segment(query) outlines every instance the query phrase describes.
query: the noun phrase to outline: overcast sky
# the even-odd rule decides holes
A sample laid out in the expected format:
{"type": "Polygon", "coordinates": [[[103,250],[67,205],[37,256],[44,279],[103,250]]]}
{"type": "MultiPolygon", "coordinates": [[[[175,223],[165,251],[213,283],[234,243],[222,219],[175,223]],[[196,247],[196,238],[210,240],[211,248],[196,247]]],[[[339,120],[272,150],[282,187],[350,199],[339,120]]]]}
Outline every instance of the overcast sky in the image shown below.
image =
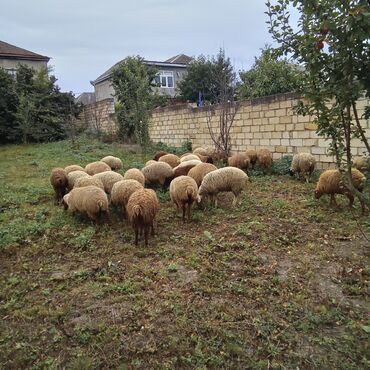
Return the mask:
{"type": "Polygon", "coordinates": [[[101,0],[0,0],[0,40],[51,57],[49,64],[54,68],[54,72],[63,91],[73,91],[76,95],[85,91],[94,91],[89,81],[93,80],[118,61],[130,55],[140,55],[146,59],[162,61],[181,53],[194,57],[200,54],[215,55],[222,46],[237,69],[248,69],[264,45],[273,43],[267,30],[264,0],[101,0]]]}

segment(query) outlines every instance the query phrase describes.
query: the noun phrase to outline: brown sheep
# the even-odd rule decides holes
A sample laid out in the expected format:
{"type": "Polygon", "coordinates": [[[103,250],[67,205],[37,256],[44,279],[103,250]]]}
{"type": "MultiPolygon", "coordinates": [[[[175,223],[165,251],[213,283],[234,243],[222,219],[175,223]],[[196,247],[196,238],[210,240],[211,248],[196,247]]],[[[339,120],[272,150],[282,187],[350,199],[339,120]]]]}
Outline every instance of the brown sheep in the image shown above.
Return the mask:
{"type": "Polygon", "coordinates": [[[135,233],[135,245],[138,245],[138,241],[139,233],[144,232],[145,246],[148,246],[148,236],[150,228],[154,236],[154,225],[153,225],[155,217],[160,208],[159,202],[155,192],[150,189],[142,189],[134,192],[130,197],[128,201],[126,209],[128,218],[132,225],[135,233]]]}
{"type": "Polygon", "coordinates": [[[89,178],[90,177],[85,171],[77,170],[69,173],[68,173],[67,177],[68,183],[68,188],[69,190],[73,189],[75,183],[78,178],[85,177],[89,178]]]}
{"type": "Polygon", "coordinates": [[[228,164],[229,166],[238,168],[244,170],[248,170],[250,162],[249,157],[244,153],[237,153],[228,158],[228,164]]]}
{"type": "Polygon", "coordinates": [[[156,185],[158,184],[165,188],[168,186],[171,181],[174,177],[174,171],[168,163],[162,162],[157,162],[145,167],[141,170],[145,177],[145,183],[148,185],[156,185]]]}
{"type": "Polygon", "coordinates": [[[104,186],[104,191],[108,194],[110,194],[114,183],[119,182],[117,181],[123,180],[123,176],[116,172],[112,171],[103,171],[105,172],[98,173],[93,176],[93,178],[95,178],[100,179],[104,186]]]}
{"type": "Polygon", "coordinates": [[[202,163],[199,159],[197,160],[191,160],[180,163],[180,165],[179,165],[173,169],[174,171],[174,176],[177,177],[182,176],[186,176],[190,170],[192,168],[201,163],[202,163]]]}
{"type": "Polygon", "coordinates": [[[135,168],[131,168],[125,172],[123,179],[125,180],[132,179],[138,181],[144,188],[145,182],[145,177],[141,171],[139,169],[135,168]]]}
{"type": "Polygon", "coordinates": [[[64,169],[62,168],[54,168],[51,173],[50,180],[50,182],[53,187],[55,194],[56,202],[60,202],[65,194],[66,194],[68,186],[68,182],[67,175],[64,169]]]}
{"type": "Polygon", "coordinates": [[[267,149],[263,148],[257,150],[257,162],[261,167],[264,170],[268,170],[271,168],[273,161],[272,153],[267,149]]]}
{"type": "Polygon", "coordinates": [[[255,165],[257,161],[257,154],[256,150],[252,149],[247,149],[245,153],[249,158],[252,169],[254,169],[255,165]]]}
{"type": "Polygon", "coordinates": [[[86,171],[90,176],[107,171],[111,171],[111,167],[107,164],[105,162],[97,161],[95,162],[89,163],[85,168],[86,171]]]}
{"type": "Polygon", "coordinates": [[[70,172],[77,171],[82,171],[86,172],[85,168],[82,167],[78,165],[68,165],[70,166],[66,166],[64,169],[66,173],[67,176],[70,172]]]}
{"type": "Polygon", "coordinates": [[[128,201],[130,197],[135,191],[143,189],[143,185],[136,180],[132,179],[125,179],[115,183],[112,188],[111,193],[111,201],[114,206],[121,208],[123,216],[127,215],[126,214],[126,208],[128,201]]]}
{"type": "Polygon", "coordinates": [[[111,156],[107,156],[103,158],[100,161],[105,163],[114,171],[121,169],[123,166],[121,159],[117,157],[111,156]]]}
{"type": "MultiPolygon", "coordinates": [[[[349,200],[349,207],[352,207],[354,201],[354,197],[342,182],[342,178],[341,173],[337,170],[326,170],[321,174],[316,186],[315,193],[315,198],[318,199],[324,194],[330,194],[330,205],[337,206],[335,194],[342,194],[346,196],[349,200]]],[[[362,192],[365,184],[366,178],[361,172],[356,169],[352,169],[352,178],[354,187],[359,191],[362,192]]],[[[361,200],[360,200],[363,213],[365,210],[365,203],[361,200]]]]}
{"type": "Polygon", "coordinates": [[[164,151],[160,151],[158,152],[154,155],[154,156],[153,160],[158,161],[161,156],[168,154],[168,153],[164,151]]]}
{"type": "Polygon", "coordinates": [[[96,186],[104,190],[104,186],[101,180],[100,179],[89,176],[87,177],[81,177],[77,178],[74,184],[74,188],[84,187],[94,185],[92,186],[96,186]]]}
{"type": "Polygon", "coordinates": [[[173,168],[174,168],[180,164],[180,159],[177,155],[171,154],[168,154],[161,156],[158,161],[160,162],[164,162],[168,164],[173,168]]]}
{"type": "Polygon", "coordinates": [[[192,177],[195,181],[197,183],[198,187],[200,186],[202,182],[204,177],[209,173],[215,170],[217,170],[217,167],[212,164],[208,163],[201,163],[190,169],[189,173],[188,171],[188,176],[192,177]]]}

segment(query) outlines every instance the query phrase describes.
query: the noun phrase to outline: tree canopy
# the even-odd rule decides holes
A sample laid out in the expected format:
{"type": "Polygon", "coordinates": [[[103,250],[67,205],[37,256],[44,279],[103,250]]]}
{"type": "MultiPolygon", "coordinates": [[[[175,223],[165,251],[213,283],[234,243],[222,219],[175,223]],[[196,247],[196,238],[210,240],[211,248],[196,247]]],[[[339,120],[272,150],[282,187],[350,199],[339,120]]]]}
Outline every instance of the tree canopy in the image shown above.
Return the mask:
{"type": "Polygon", "coordinates": [[[279,58],[274,49],[270,47],[266,46],[262,50],[260,56],[255,58],[255,61],[251,69],[246,71],[241,71],[239,74],[241,81],[238,85],[238,96],[242,98],[248,98],[259,97],[281,93],[298,91],[302,75],[302,71],[297,65],[290,63],[287,59],[279,58]]]}

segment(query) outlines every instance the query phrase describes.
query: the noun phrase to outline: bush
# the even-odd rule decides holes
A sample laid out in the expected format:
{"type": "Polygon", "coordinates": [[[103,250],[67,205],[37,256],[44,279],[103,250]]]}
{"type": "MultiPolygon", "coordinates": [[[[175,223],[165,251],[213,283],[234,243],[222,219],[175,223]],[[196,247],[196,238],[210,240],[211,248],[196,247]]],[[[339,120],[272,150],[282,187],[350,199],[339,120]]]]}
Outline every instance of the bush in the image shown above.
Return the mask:
{"type": "Polygon", "coordinates": [[[281,175],[285,175],[289,174],[289,171],[291,164],[293,156],[291,155],[285,155],[280,159],[273,162],[272,171],[274,174],[281,175]]]}
{"type": "Polygon", "coordinates": [[[182,147],[176,147],[168,145],[162,142],[157,143],[153,145],[152,150],[155,151],[163,151],[179,155],[181,155],[188,152],[192,152],[192,145],[191,141],[186,141],[180,146],[182,147]]]}

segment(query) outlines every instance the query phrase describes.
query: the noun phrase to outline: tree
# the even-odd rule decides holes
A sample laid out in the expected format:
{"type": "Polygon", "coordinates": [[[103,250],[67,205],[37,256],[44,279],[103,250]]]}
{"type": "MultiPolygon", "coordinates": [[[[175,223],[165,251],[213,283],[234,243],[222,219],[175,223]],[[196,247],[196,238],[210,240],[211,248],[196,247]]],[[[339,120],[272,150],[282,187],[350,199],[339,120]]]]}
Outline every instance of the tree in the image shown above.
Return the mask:
{"type": "Polygon", "coordinates": [[[112,83],[115,91],[115,95],[117,99],[116,109],[119,126],[118,133],[119,137],[127,139],[135,139],[142,147],[149,141],[148,123],[154,104],[153,96],[155,95],[152,88],[156,86],[154,80],[157,73],[156,69],[143,63],[143,59],[138,56],[136,57],[128,57],[114,70],[112,83]]]}
{"type": "Polygon", "coordinates": [[[220,77],[221,73],[227,86],[230,86],[233,79],[233,68],[231,64],[230,59],[225,57],[225,53],[223,49],[220,50],[216,57],[207,58],[202,55],[192,62],[190,64],[187,69],[187,73],[183,79],[179,82],[178,87],[182,98],[192,101],[197,101],[201,92],[203,101],[214,103],[219,102],[223,93],[222,91],[224,87],[223,82],[221,83],[220,77]]]}
{"type": "Polygon", "coordinates": [[[369,203],[352,185],[351,168],[352,164],[351,143],[352,138],[361,138],[367,153],[370,154],[369,144],[357,110],[357,101],[365,93],[368,97],[370,93],[370,81],[369,77],[370,63],[370,49],[369,36],[370,22],[369,1],[363,0],[351,0],[347,1],[337,0],[278,0],[274,6],[267,0],[269,30],[273,37],[280,46],[279,49],[282,55],[289,55],[305,68],[302,80],[302,90],[304,99],[298,104],[297,111],[302,114],[309,114],[314,115],[318,126],[317,134],[331,140],[331,151],[335,155],[338,168],[342,171],[346,168],[346,180],[345,184],[351,192],[369,203]],[[299,19],[297,25],[293,26],[290,22],[290,11],[293,7],[299,11],[299,19]]]}
{"type": "Polygon", "coordinates": [[[247,71],[242,71],[239,73],[241,81],[238,85],[238,95],[242,98],[246,98],[261,97],[280,93],[293,92],[298,91],[300,84],[300,80],[302,73],[301,69],[296,65],[292,63],[289,63],[287,59],[279,59],[274,50],[270,46],[265,46],[265,48],[261,50],[261,54],[255,61],[251,69],[247,71]]]}

